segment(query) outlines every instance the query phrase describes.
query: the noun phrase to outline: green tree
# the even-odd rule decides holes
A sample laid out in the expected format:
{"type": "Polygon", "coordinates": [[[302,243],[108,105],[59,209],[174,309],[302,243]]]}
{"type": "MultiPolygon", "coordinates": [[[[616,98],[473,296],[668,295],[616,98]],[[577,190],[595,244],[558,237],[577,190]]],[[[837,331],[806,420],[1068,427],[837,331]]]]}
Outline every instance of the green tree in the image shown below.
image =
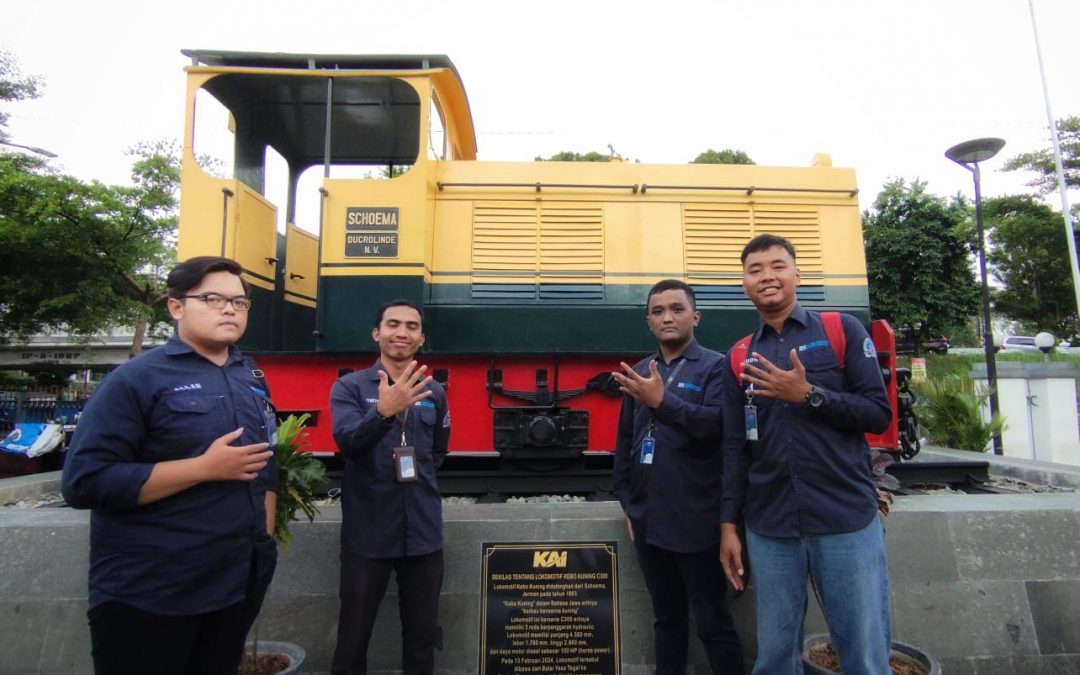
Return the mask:
{"type": "Polygon", "coordinates": [[[865,244],[871,310],[874,317],[887,319],[895,330],[913,330],[922,338],[938,334],[949,334],[979,310],[980,288],[976,281],[971,258],[972,243],[969,208],[959,196],[951,202],[927,192],[925,182],[916,180],[909,185],[901,178],[886,184],[870,210],[864,211],[862,219],[865,244]]]}
{"type": "MultiPolygon", "coordinates": [[[[0,50],[0,101],[7,102],[18,101],[37,98],[40,94],[41,80],[35,76],[24,76],[15,57],[6,51],[0,50]]],[[[0,110],[0,141],[7,141],[9,137],[6,128],[11,114],[0,110]]]]}
{"type": "Polygon", "coordinates": [[[733,164],[752,165],[757,164],[743,150],[725,149],[720,151],[716,151],[710,148],[697,156],[691,163],[712,164],[733,164]]]}
{"type": "Polygon", "coordinates": [[[984,200],[984,214],[991,244],[989,258],[993,275],[1005,287],[994,292],[995,309],[1008,318],[1031,325],[1040,330],[1047,330],[1062,338],[1073,340],[1078,336],[1078,320],[1066,240],[1061,215],[1032,196],[1022,195],[984,200]]]}
{"type": "Polygon", "coordinates": [[[179,178],[178,154],[172,144],[156,143],[133,147],[132,186],[108,186],[96,181],[87,183],[52,171],[40,161],[17,153],[0,153],[0,270],[0,338],[18,338],[46,330],[63,330],[76,335],[88,335],[114,325],[136,326],[132,352],[140,352],[147,326],[163,316],[164,276],[174,257],[176,221],[176,190],[179,178]]]}
{"type": "MultiPolygon", "coordinates": [[[[1051,146],[1037,151],[1024,153],[1015,156],[1006,161],[1004,167],[1005,171],[1024,170],[1038,174],[1028,185],[1036,189],[1039,195],[1045,196],[1058,191],[1056,165],[1051,146]]],[[[1066,185],[1070,188],[1080,187],[1080,116],[1073,115],[1056,121],[1066,185]]]]}
{"type": "Polygon", "coordinates": [[[613,155],[592,151],[584,153],[579,153],[571,151],[563,151],[553,155],[547,159],[537,155],[533,161],[553,161],[576,162],[610,162],[613,155]]]}

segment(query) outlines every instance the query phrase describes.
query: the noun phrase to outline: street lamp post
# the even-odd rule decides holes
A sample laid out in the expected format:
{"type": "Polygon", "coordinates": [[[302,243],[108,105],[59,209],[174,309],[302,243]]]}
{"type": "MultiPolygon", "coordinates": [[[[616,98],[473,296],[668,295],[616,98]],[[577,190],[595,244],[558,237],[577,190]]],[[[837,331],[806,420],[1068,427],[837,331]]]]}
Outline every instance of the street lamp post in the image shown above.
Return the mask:
{"type": "MultiPolygon", "coordinates": [[[[991,321],[990,306],[981,200],[981,191],[979,162],[987,160],[995,156],[1006,143],[1002,138],[982,138],[961,143],[950,148],[945,153],[946,157],[967,169],[973,174],[982,298],[984,351],[986,360],[989,391],[989,402],[991,419],[998,415],[999,408],[998,401],[996,362],[991,321]]],[[[994,455],[1003,455],[1000,432],[995,432],[992,438],[993,450],[994,455]]]]}
{"type": "Polygon", "coordinates": [[[7,141],[0,140],[0,145],[23,149],[48,158],[56,158],[58,155],[48,150],[38,147],[24,145],[7,141]]]}

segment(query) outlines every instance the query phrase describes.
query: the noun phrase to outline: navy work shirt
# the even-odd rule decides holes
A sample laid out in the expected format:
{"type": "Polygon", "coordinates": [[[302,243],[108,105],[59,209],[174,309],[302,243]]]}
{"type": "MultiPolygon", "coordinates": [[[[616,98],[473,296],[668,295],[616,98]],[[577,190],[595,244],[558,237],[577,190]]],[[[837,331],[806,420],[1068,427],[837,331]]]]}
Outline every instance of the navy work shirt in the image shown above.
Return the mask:
{"type": "Polygon", "coordinates": [[[218,367],[174,335],[166,344],[140,355],[109,374],[90,398],[78,422],[67,454],[62,481],[62,494],[71,507],[92,509],[89,587],[89,608],[114,600],[159,615],[187,616],[219,610],[244,599],[253,559],[259,571],[274,564],[277,548],[266,529],[265,493],[276,489],[277,467],[272,459],[253,481],[207,481],[155,502],[138,506],[138,494],[157,463],[200,456],[219,437],[242,426],[245,432],[233,445],[267,442],[276,429],[269,399],[236,348],[231,348],[225,365],[218,367]]]}
{"type": "Polygon", "coordinates": [[[891,412],[873,344],[863,326],[853,316],[841,315],[846,345],[842,369],[828,341],[819,315],[797,305],[778,333],[763,322],[753,335],[747,357],[756,351],[781,369],[791,369],[790,350],[796,348],[808,381],[826,390],[826,404],[819,410],[762,396],[752,398],[757,409],[759,441],[745,441],[746,385],[737,381],[730,366],[724,372],[724,522],[737,522],[742,515],[748,527],[761,536],[784,537],[851,532],[866,526],[876,516],[877,504],[865,432],[881,433],[891,421],[891,412]]]}
{"type": "Polygon", "coordinates": [[[726,362],[724,356],[691,341],[681,356],[666,365],[658,352],[634,365],[636,373],[649,377],[649,361],[656,360],[662,382],[667,383],[670,373],[679,370],[666,388],[661,404],[655,411],[626,395],[620,412],[614,462],[615,486],[624,511],[633,523],[635,535],[652,545],[679,553],[697,552],[719,543],[722,473],[722,375],[726,362]],[[653,418],[656,424],[651,434],[655,440],[653,463],[644,465],[640,460],[642,444],[653,418]]]}
{"type": "Polygon", "coordinates": [[[334,437],[345,463],[342,491],[343,522],[342,529],[342,547],[348,553],[369,558],[391,558],[429,554],[443,548],[441,496],[436,479],[436,472],[447,452],[450,430],[450,417],[444,388],[433,380],[429,381],[430,396],[415,403],[404,417],[406,444],[414,448],[418,480],[400,483],[396,477],[393,450],[402,445],[402,415],[390,423],[384,422],[376,412],[379,382],[378,371],[385,370],[377,360],[372,367],[345,375],[335,383],[331,391],[331,405],[334,437]]]}

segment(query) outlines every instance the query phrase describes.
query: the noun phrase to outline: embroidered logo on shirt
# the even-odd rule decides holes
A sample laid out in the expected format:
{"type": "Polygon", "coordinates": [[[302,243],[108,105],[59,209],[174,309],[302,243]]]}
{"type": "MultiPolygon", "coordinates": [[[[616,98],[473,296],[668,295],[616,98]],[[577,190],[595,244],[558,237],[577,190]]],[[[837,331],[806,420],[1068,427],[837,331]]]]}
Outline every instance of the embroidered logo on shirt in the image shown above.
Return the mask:
{"type": "Polygon", "coordinates": [[[701,387],[695,384],[688,382],[679,382],[676,386],[681,389],[688,389],[695,392],[701,392],[701,387]]]}
{"type": "Polygon", "coordinates": [[[436,407],[434,402],[424,399],[426,400],[421,400],[414,403],[414,406],[419,406],[432,408],[436,407]]]}
{"type": "Polygon", "coordinates": [[[442,423],[443,428],[450,428],[451,423],[449,410],[448,409],[444,417],[443,424],[442,423]]]}
{"type": "Polygon", "coordinates": [[[368,398],[364,400],[368,403],[374,404],[377,403],[378,399],[376,398],[368,398]]]}
{"type": "Polygon", "coordinates": [[[799,352],[803,352],[808,351],[814,349],[819,349],[829,347],[829,342],[826,340],[820,340],[801,345],[797,348],[799,352]]]}
{"type": "Polygon", "coordinates": [[[866,337],[864,341],[863,346],[864,356],[867,358],[876,358],[877,354],[876,349],[870,337],[866,337]]]}
{"type": "Polygon", "coordinates": [[[173,388],[173,391],[198,390],[202,388],[200,383],[191,383],[177,386],[173,388]]]}

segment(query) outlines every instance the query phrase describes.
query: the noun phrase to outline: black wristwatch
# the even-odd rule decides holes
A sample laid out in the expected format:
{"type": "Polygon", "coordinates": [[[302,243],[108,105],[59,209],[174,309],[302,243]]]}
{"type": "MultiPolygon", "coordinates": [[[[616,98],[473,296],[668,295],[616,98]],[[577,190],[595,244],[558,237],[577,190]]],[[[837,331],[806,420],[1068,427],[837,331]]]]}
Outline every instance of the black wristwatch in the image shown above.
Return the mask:
{"type": "Polygon", "coordinates": [[[395,419],[395,415],[388,415],[384,416],[379,413],[377,407],[377,402],[375,410],[377,416],[384,424],[389,425],[393,423],[395,419]]]}
{"type": "Polygon", "coordinates": [[[818,410],[824,407],[826,400],[826,391],[815,385],[811,385],[811,389],[807,392],[804,403],[812,410],[818,410]]]}

